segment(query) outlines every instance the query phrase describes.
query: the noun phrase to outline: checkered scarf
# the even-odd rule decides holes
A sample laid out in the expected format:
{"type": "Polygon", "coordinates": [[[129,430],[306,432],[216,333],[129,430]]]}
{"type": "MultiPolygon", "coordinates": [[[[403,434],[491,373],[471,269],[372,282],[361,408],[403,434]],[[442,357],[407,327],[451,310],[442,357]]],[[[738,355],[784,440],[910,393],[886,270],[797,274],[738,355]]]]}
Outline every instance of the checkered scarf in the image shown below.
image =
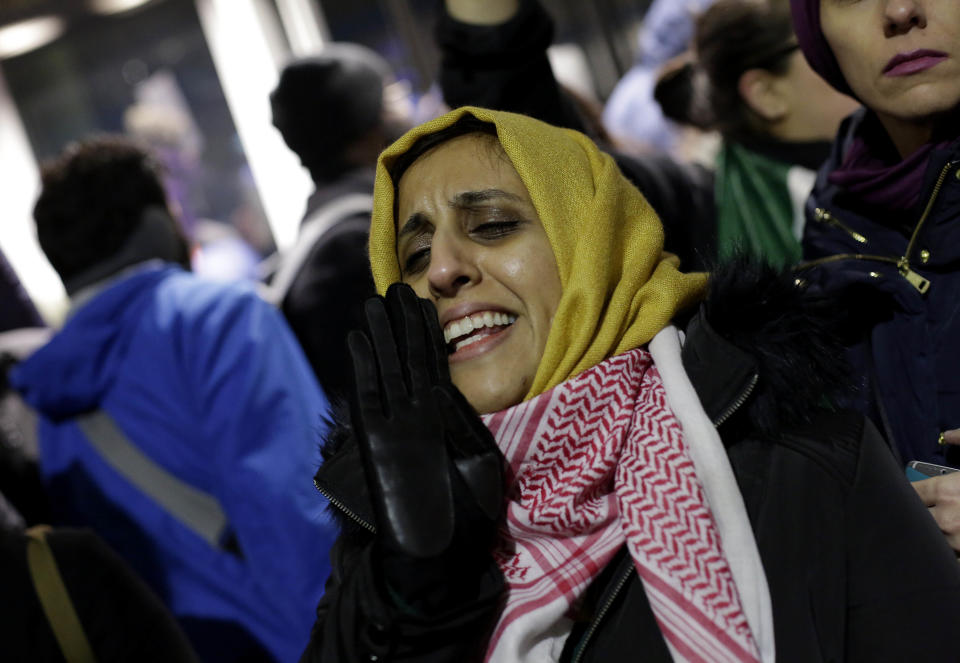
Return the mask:
{"type": "Polygon", "coordinates": [[[680,424],[671,410],[660,373],[646,350],[636,349],[609,359],[551,390],[507,410],[484,417],[511,467],[514,479],[500,544],[495,554],[508,584],[506,605],[488,647],[487,662],[558,660],[572,625],[572,617],[587,588],[626,543],[662,633],[675,661],[759,661],[761,656],[746,617],[716,523],[695,468],[680,424]]]}

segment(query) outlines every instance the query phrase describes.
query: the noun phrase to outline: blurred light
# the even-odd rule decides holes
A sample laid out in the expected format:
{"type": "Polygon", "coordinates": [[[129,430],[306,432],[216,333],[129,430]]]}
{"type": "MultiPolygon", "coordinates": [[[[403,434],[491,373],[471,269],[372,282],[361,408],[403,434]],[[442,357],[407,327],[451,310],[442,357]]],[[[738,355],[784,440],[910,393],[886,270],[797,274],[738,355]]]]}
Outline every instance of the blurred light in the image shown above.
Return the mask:
{"type": "Polygon", "coordinates": [[[291,247],[296,241],[304,204],[314,187],[307,173],[294,153],[288,149],[278,131],[272,126],[269,95],[278,82],[278,73],[257,8],[258,0],[196,0],[197,12],[240,140],[278,249],[282,251],[291,247]]]}
{"type": "Polygon", "coordinates": [[[288,41],[292,55],[300,57],[312,55],[321,50],[326,42],[330,41],[329,32],[324,19],[318,8],[319,3],[308,0],[276,0],[276,7],[288,41]]]}
{"type": "Polygon", "coordinates": [[[60,280],[39,247],[32,216],[32,212],[39,188],[39,174],[37,164],[19,114],[0,71],[0,217],[3,229],[0,233],[0,247],[43,317],[49,324],[56,324],[63,319],[67,306],[67,298],[60,280]]]}
{"type": "Polygon", "coordinates": [[[61,36],[65,30],[66,24],[62,18],[50,14],[21,21],[0,28],[0,58],[8,58],[23,54],[46,45],[61,36]]]}
{"type": "Polygon", "coordinates": [[[152,0],[89,0],[88,5],[91,11],[103,15],[115,14],[128,11],[137,8],[150,2],[152,0]]]}

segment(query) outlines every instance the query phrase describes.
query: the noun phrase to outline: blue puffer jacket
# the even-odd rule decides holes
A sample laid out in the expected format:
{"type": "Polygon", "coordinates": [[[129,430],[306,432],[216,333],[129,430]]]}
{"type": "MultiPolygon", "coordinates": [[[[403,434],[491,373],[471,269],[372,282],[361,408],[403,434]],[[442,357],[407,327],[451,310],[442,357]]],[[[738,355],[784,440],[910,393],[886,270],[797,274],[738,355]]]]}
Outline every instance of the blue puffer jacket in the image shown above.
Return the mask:
{"type": "Polygon", "coordinates": [[[821,170],[806,210],[808,217],[803,240],[804,258],[817,266],[806,274],[814,282],[834,292],[856,285],[866,288],[860,293],[870,296],[857,299],[871,302],[865,313],[878,320],[867,335],[851,350],[851,361],[862,377],[862,386],[855,405],[867,413],[895,444],[903,461],[920,460],[960,467],[960,449],[938,446],[940,432],[960,428],[960,143],[934,151],[926,169],[920,205],[907,216],[887,209],[869,208],[827,179],[842,162],[846,149],[864,122],[868,111],[862,110],[844,121],[830,159],[821,170]]]}
{"type": "Polygon", "coordinates": [[[313,487],[312,477],[319,462],[318,439],[325,432],[328,406],[300,349],[280,314],[249,287],[208,282],[174,267],[157,262],[119,279],[77,310],[59,334],[14,371],[10,379],[40,415],[41,470],[62,523],[92,527],[142,575],[173,611],[205,660],[236,660],[250,636],[279,662],[296,661],[306,642],[329,569],[327,550],[336,535],[324,512],[325,504],[313,487]],[[156,464],[219,501],[228,518],[228,545],[213,547],[116,472],[89,444],[73,417],[96,408],[106,411],[128,438],[156,464]]]}

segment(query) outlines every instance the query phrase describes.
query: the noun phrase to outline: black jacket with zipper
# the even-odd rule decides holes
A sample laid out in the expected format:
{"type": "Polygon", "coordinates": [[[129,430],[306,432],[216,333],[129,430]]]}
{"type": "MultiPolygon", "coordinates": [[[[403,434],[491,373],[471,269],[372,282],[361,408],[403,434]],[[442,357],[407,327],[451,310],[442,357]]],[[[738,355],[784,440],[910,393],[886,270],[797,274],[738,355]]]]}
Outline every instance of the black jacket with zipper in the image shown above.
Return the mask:
{"type": "MultiPolygon", "coordinates": [[[[960,659],[955,633],[960,620],[960,566],[875,428],[858,414],[821,407],[843,390],[841,345],[831,333],[844,303],[808,295],[790,277],[741,262],[714,275],[709,299],[688,325],[682,361],[707,413],[718,426],[746,504],[770,587],[778,661],[948,661],[960,659]]],[[[428,615],[398,608],[379,582],[374,550],[373,517],[356,446],[343,426],[324,451],[328,458],[315,480],[342,519],[343,533],[332,551],[333,569],[303,663],[343,661],[465,662],[481,660],[501,605],[503,581],[492,560],[453,570],[449,582],[456,601],[428,615]]],[[[668,651],[631,560],[624,549],[588,590],[560,660],[590,662],[626,660],[670,661],[668,651]]]]}

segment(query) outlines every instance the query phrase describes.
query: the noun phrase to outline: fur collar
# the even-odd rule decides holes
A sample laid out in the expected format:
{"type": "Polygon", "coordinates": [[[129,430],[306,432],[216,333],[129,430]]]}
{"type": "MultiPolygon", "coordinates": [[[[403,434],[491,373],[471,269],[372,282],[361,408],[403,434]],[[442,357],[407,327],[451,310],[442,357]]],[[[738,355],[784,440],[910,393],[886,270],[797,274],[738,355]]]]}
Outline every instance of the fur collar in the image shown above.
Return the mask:
{"type": "Polygon", "coordinates": [[[743,410],[751,426],[765,436],[776,436],[779,431],[809,423],[818,411],[829,409],[852,390],[848,367],[844,359],[846,342],[861,333],[855,321],[859,316],[855,293],[826,296],[808,287],[807,282],[790,269],[778,269],[742,254],[713,270],[707,299],[702,305],[701,314],[715,332],[726,341],[753,358],[756,364],[757,386],[743,410]]]}

